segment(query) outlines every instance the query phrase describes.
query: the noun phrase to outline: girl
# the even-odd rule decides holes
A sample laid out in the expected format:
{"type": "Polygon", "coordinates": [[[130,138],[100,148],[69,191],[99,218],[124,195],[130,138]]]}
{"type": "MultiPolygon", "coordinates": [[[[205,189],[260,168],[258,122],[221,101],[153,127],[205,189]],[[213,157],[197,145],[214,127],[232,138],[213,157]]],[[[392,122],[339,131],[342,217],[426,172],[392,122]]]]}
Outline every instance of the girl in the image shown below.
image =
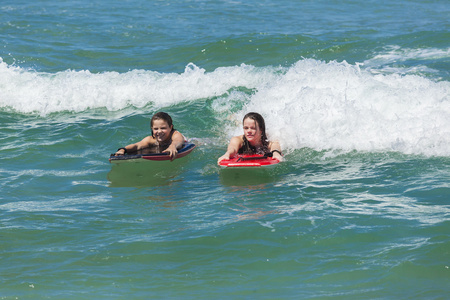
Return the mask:
{"type": "Polygon", "coordinates": [[[151,129],[151,136],[148,136],[139,142],[118,149],[115,155],[123,155],[126,153],[132,153],[147,148],[156,148],[154,152],[160,153],[165,152],[169,153],[172,161],[176,158],[178,151],[182,147],[186,140],[184,136],[178,131],[173,128],[172,119],[166,112],[159,112],[152,116],[150,125],[151,129]]]}
{"type": "Polygon", "coordinates": [[[265,123],[263,117],[257,113],[252,112],[245,115],[243,121],[243,125],[244,135],[240,136],[236,136],[232,138],[228,146],[227,152],[218,159],[218,163],[222,160],[231,158],[237,154],[259,154],[263,155],[270,152],[273,154],[273,157],[281,161],[283,160],[279,143],[275,141],[273,142],[268,141],[265,129],[265,123]]]}

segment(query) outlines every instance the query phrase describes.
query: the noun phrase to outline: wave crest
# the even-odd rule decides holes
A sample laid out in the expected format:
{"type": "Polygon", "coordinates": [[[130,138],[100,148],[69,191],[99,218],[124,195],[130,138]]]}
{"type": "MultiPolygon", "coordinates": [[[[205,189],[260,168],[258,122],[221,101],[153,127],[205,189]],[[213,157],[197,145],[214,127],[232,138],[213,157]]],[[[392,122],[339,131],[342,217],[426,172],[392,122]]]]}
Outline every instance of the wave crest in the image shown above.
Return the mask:
{"type": "Polygon", "coordinates": [[[359,63],[354,65],[344,62],[325,62],[312,59],[304,59],[289,67],[257,67],[246,65],[219,68],[209,73],[191,63],[187,65],[183,73],[161,73],[143,70],[133,70],[125,73],[109,72],[94,74],[88,71],[77,71],[69,70],[53,74],[37,72],[7,65],[0,58],[0,108],[21,113],[36,113],[42,115],[66,111],[79,112],[99,108],[105,108],[110,111],[118,111],[130,106],[139,109],[151,105],[153,110],[187,101],[202,101],[213,98],[212,109],[218,118],[225,118],[232,127],[223,127],[224,134],[229,136],[241,133],[240,123],[244,114],[250,111],[257,111],[265,117],[269,136],[280,141],[284,148],[296,149],[307,147],[320,150],[333,149],[369,151],[395,151],[443,156],[450,156],[450,83],[446,81],[436,82],[418,75],[374,74],[369,68],[363,69],[359,63]]]}

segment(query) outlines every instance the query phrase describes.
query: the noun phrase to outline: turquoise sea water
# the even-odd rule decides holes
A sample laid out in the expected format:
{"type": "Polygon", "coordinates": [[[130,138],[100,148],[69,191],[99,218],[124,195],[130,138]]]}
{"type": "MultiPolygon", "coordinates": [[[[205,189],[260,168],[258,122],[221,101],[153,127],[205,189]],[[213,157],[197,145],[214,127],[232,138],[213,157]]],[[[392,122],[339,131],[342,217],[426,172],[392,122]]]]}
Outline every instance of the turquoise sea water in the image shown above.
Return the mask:
{"type": "Polygon", "coordinates": [[[450,7],[447,1],[100,1],[5,1],[0,2],[0,299],[340,299],[447,299],[450,291],[450,36],[450,7]],[[108,161],[110,153],[149,134],[149,118],[160,109],[173,115],[175,127],[198,145],[186,159],[169,163],[163,176],[155,176],[154,170],[137,166],[124,172],[115,170],[108,161]],[[255,110],[265,116],[269,137],[280,141],[287,161],[267,172],[224,172],[215,165],[232,135],[240,134],[243,114],[255,110]]]}

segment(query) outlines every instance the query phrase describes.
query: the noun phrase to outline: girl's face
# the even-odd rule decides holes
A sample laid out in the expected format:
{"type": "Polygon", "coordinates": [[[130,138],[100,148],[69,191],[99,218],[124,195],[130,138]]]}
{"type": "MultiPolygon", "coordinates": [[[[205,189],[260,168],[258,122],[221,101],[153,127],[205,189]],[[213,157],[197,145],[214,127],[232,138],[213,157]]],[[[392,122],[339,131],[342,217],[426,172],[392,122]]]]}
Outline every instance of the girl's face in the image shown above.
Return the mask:
{"type": "Polygon", "coordinates": [[[243,125],[244,135],[249,142],[253,145],[257,145],[261,143],[261,131],[259,127],[259,125],[255,120],[248,118],[246,118],[243,123],[243,125]]]}
{"type": "Polygon", "coordinates": [[[169,140],[171,131],[173,126],[169,126],[167,122],[163,120],[159,119],[157,119],[153,121],[152,128],[154,138],[159,142],[164,142],[168,140],[169,140]]]}

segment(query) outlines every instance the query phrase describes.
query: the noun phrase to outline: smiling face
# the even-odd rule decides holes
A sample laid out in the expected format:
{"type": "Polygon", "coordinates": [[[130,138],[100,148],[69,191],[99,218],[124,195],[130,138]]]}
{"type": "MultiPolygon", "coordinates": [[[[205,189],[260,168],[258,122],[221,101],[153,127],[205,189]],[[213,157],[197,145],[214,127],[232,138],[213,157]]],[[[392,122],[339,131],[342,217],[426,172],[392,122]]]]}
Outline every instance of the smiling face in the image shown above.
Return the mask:
{"type": "Polygon", "coordinates": [[[152,123],[152,128],[153,136],[159,143],[163,143],[169,140],[170,138],[173,125],[171,127],[165,120],[159,119],[154,119],[152,123]]]}
{"type": "Polygon", "coordinates": [[[244,119],[243,124],[244,135],[250,144],[254,146],[261,144],[261,131],[259,125],[255,120],[249,118],[245,118],[247,119],[244,119]]]}

